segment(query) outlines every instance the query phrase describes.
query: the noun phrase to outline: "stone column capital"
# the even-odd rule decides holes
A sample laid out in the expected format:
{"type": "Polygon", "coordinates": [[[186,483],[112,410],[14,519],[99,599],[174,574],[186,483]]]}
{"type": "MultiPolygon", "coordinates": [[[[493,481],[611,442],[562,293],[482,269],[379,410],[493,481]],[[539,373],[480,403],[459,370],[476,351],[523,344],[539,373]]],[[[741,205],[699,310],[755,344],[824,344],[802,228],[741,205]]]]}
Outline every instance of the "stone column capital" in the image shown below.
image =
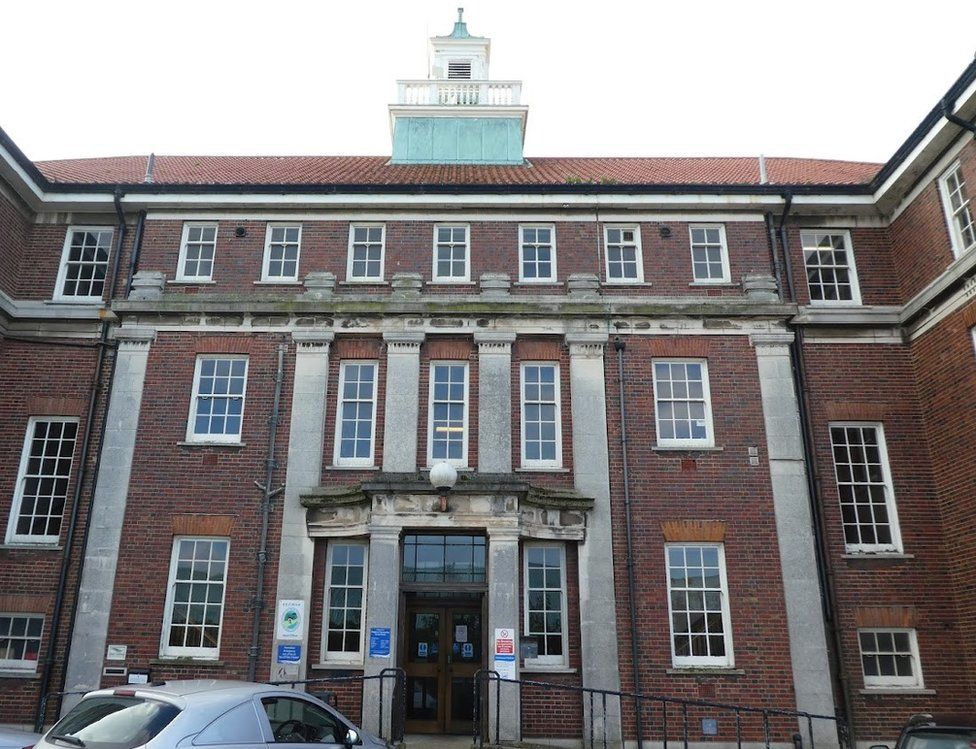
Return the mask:
{"type": "Polygon", "coordinates": [[[334,338],[334,333],[331,331],[294,331],[291,336],[297,347],[298,353],[317,353],[328,354],[330,349],[330,345],[334,338]]]}
{"type": "Polygon", "coordinates": [[[155,340],[156,332],[154,328],[144,327],[122,327],[114,330],[113,337],[119,344],[120,349],[136,349],[149,346],[155,340]]]}
{"type": "Polygon", "coordinates": [[[569,347],[571,357],[594,358],[602,358],[606,344],[609,340],[609,335],[606,333],[599,333],[579,332],[577,333],[567,333],[565,336],[566,343],[569,347]]]}
{"type": "Polygon", "coordinates": [[[474,339],[478,346],[479,355],[490,355],[492,354],[511,355],[511,347],[516,338],[515,332],[503,331],[476,331],[474,334],[474,339]]]}
{"type": "Polygon", "coordinates": [[[781,332],[757,333],[750,335],[749,339],[751,345],[757,349],[757,355],[763,355],[760,349],[767,348],[785,348],[792,344],[795,337],[793,332],[787,331],[781,332]]]}
{"type": "Polygon", "coordinates": [[[388,331],[383,333],[383,339],[387,347],[388,354],[414,354],[419,355],[421,345],[425,339],[425,334],[421,331],[388,331]]]}

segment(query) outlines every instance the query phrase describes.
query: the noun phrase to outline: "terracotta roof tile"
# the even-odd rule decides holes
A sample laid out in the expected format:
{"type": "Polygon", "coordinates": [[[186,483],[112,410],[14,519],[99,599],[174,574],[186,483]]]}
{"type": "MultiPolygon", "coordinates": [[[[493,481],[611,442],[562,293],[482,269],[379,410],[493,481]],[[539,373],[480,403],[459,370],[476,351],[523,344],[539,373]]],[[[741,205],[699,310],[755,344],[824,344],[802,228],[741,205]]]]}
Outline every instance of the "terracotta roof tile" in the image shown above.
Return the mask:
{"type": "MultiPolygon", "coordinates": [[[[392,165],[386,156],[156,156],[153,177],[156,185],[414,185],[426,184],[489,185],[562,185],[576,183],[603,183],[644,185],[667,184],[759,184],[758,159],[750,157],[578,158],[528,158],[526,165],[392,165]]],[[[873,163],[791,158],[767,158],[767,173],[771,184],[794,185],[818,184],[857,185],[868,183],[882,165],[873,163]]],[[[146,155],[35,162],[39,170],[53,183],[108,184],[131,184],[143,182],[148,161],[146,155]]]]}

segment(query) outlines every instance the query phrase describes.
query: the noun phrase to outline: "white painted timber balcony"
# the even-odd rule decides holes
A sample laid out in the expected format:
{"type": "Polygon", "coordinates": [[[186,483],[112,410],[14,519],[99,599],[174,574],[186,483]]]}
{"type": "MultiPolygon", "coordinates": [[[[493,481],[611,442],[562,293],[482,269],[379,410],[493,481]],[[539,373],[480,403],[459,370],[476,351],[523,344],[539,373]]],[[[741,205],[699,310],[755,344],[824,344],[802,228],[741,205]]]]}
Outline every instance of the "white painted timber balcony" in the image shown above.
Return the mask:
{"type": "Polygon", "coordinates": [[[435,106],[520,106],[521,81],[504,81],[450,80],[398,80],[398,105],[435,106]]]}

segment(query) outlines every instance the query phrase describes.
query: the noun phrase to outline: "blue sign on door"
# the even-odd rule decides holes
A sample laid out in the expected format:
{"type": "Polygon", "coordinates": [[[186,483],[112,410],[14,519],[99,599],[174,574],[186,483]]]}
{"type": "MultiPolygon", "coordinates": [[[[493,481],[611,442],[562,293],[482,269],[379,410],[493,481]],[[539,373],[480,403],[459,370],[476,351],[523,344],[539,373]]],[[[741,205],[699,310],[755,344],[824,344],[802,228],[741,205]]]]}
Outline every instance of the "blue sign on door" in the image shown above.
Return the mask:
{"type": "Polygon", "coordinates": [[[391,629],[388,627],[374,627],[370,629],[369,648],[369,657],[390,657],[391,653],[391,629]]]}

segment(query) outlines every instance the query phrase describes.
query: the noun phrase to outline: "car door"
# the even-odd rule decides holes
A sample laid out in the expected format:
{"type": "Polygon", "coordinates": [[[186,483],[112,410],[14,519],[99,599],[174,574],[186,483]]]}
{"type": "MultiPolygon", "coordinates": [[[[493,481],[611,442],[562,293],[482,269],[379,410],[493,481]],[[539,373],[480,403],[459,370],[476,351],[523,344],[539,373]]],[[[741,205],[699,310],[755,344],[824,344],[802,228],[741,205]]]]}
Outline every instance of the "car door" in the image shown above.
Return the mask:
{"type": "Polygon", "coordinates": [[[272,742],[267,745],[276,749],[286,749],[290,747],[306,747],[310,744],[325,748],[345,749],[345,741],[349,730],[348,726],[324,708],[308,700],[296,695],[274,695],[260,697],[263,713],[268,721],[272,742]]]}

